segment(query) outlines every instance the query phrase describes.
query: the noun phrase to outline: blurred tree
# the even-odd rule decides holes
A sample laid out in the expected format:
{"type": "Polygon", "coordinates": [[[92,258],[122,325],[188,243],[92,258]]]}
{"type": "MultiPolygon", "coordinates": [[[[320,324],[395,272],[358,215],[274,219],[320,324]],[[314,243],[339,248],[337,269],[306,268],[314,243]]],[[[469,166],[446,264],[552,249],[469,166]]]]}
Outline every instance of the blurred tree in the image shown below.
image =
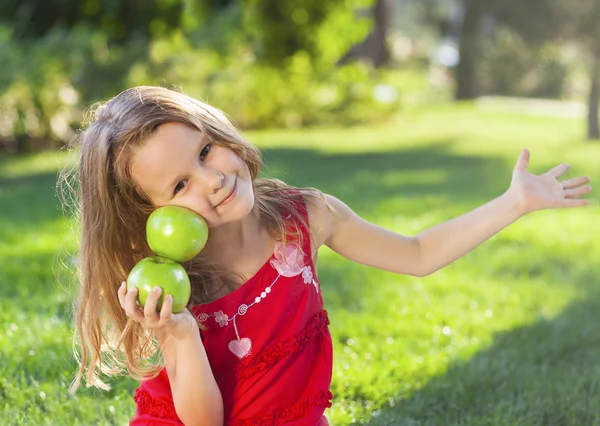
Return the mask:
{"type": "Polygon", "coordinates": [[[507,26],[520,34],[527,43],[540,46],[546,43],[552,42],[576,44],[588,54],[590,65],[590,82],[589,86],[587,131],[589,139],[600,139],[600,132],[598,114],[598,105],[600,93],[600,23],[600,1],[594,0],[506,0],[422,0],[422,9],[425,20],[445,31],[450,27],[449,22],[448,3],[463,10],[459,33],[459,45],[460,61],[455,70],[456,89],[455,94],[456,99],[475,99],[479,94],[479,85],[478,70],[482,52],[483,19],[492,16],[496,26],[507,26]]]}
{"type": "Polygon", "coordinates": [[[252,34],[256,47],[257,59],[262,63],[275,66],[280,65],[282,61],[293,56],[297,51],[304,51],[313,59],[319,50],[316,35],[320,26],[335,8],[344,7],[345,0],[242,0],[247,13],[246,22],[252,34]]]}
{"type": "Polygon", "coordinates": [[[495,2],[491,0],[421,0],[421,11],[424,21],[438,28],[442,37],[457,38],[459,46],[459,61],[454,70],[455,82],[455,100],[463,100],[474,99],[480,95],[480,87],[478,75],[478,70],[482,52],[482,37],[483,21],[485,17],[490,15],[500,2],[495,2]]]}
{"type": "Polygon", "coordinates": [[[496,11],[496,16],[501,23],[518,31],[527,41],[538,44],[550,41],[576,44],[588,55],[590,65],[587,131],[589,139],[600,139],[600,130],[598,112],[600,77],[600,16],[600,2],[596,0],[531,0],[524,2],[517,0],[504,0],[504,6],[496,11]]]}
{"type": "Polygon", "coordinates": [[[459,56],[460,60],[456,68],[455,76],[456,80],[456,84],[455,99],[459,100],[474,99],[479,95],[479,87],[477,75],[477,65],[480,55],[481,23],[487,2],[483,0],[463,0],[462,4],[464,12],[459,39],[459,56]]]}
{"type": "Polygon", "coordinates": [[[365,38],[374,23],[371,14],[363,19],[355,12],[369,9],[376,0],[126,0],[0,0],[0,62],[5,64],[0,79],[0,148],[10,152],[42,149],[29,143],[37,139],[46,146],[58,146],[73,136],[81,124],[81,116],[88,107],[131,85],[146,84],[183,84],[188,92],[216,101],[241,117],[246,126],[293,125],[340,121],[351,123],[377,119],[397,107],[397,102],[382,103],[372,95],[374,84],[386,78],[384,71],[373,76],[369,67],[360,63],[336,68],[336,63],[353,44],[365,38]]]}
{"type": "Polygon", "coordinates": [[[196,47],[208,47],[223,56],[230,54],[231,47],[237,43],[244,43],[249,42],[249,34],[244,25],[244,9],[243,0],[185,0],[185,7],[182,14],[182,26],[185,31],[186,37],[192,41],[196,47]]]}
{"type": "Polygon", "coordinates": [[[0,58],[10,58],[0,81],[0,107],[6,110],[2,113],[12,125],[1,130],[9,150],[19,152],[37,148],[29,146],[34,139],[54,143],[68,136],[72,111],[75,104],[80,101],[87,105],[123,87],[130,67],[138,60],[147,61],[148,39],[158,38],[179,27],[184,0],[77,0],[1,0],[0,5],[0,27],[1,33],[0,58]]]}
{"type": "Polygon", "coordinates": [[[362,42],[356,44],[340,59],[339,64],[344,64],[353,59],[361,58],[369,60],[377,69],[389,61],[390,55],[387,39],[387,35],[390,27],[390,22],[393,6],[391,0],[377,0],[374,6],[368,10],[368,14],[372,15],[374,23],[372,30],[362,42]]]}
{"type": "Polygon", "coordinates": [[[600,139],[599,105],[600,91],[600,49],[597,49],[594,53],[593,64],[591,70],[591,76],[590,89],[588,103],[588,138],[592,140],[596,140],[600,139]]]}
{"type": "Polygon", "coordinates": [[[81,23],[100,29],[106,34],[111,42],[122,42],[136,35],[144,37],[159,36],[168,31],[179,27],[184,0],[62,0],[1,0],[0,5],[0,22],[12,26],[13,36],[16,40],[42,37],[52,29],[60,28],[69,29],[81,23]]]}
{"type": "MultiPolygon", "coordinates": [[[[224,55],[234,52],[240,53],[236,48],[245,44],[251,45],[254,58],[259,65],[280,68],[285,63],[298,55],[306,55],[314,65],[318,64],[330,66],[340,59],[352,44],[364,37],[364,25],[357,23],[357,15],[361,15],[361,10],[369,10],[367,22],[387,22],[386,11],[382,9],[380,13],[374,14],[370,13],[375,0],[199,0],[187,0],[183,19],[183,25],[188,36],[193,40],[195,45],[214,49],[224,55]],[[337,57],[332,60],[331,55],[338,50],[337,57]]],[[[370,54],[379,57],[386,56],[387,50],[384,31],[374,30],[379,37],[376,43],[369,43],[370,54]],[[383,44],[385,49],[379,49],[383,44]]],[[[379,0],[383,5],[391,0],[379,0]]]]}

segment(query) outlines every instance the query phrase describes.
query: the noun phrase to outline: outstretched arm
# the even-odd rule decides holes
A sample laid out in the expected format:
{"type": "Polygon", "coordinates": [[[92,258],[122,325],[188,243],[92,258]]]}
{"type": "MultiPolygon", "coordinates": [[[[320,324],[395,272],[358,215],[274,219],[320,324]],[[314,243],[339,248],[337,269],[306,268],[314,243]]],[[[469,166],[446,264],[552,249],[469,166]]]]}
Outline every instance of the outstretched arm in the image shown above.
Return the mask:
{"type": "Polygon", "coordinates": [[[417,276],[428,275],[458,259],[525,214],[540,209],[582,206],[588,204],[587,200],[578,198],[591,191],[588,177],[579,177],[559,182],[558,178],[568,169],[568,165],[562,164],[541,175],[535,175],[528,172],[529,152],[524,149],[517,162],[510,187],[504,194],[468,213],[426,230],[414,237],[403,236],[363,220],[341,201],[329,195],[324,196],[337,213],[332,214],[322,207],[312,207],[311,227],[317,236],[318,244],[323,243],[341,255],[359,263],[393,272],[417,276]]]}

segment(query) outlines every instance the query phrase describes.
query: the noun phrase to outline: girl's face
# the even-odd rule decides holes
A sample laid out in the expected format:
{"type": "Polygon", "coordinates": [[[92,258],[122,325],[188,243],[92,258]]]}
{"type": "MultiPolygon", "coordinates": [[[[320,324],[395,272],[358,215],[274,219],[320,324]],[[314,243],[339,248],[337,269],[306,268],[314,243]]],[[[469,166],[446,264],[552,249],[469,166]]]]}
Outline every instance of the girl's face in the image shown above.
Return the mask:
{"type": "Polygon", "coordinates": [[[135,183],[148,195],[155,206],[175,205],[189,208],[203,217],[211,228],[243,219],[251,212],[254,205],[254,196],[251,176],[248,166],[235,152],[226,147],[210,143],[204,134],[193,127],[180,123],[167,123],[160,126],[155,134],[143,145],[135,149],[133,154],[132,173],[135,183]]]}

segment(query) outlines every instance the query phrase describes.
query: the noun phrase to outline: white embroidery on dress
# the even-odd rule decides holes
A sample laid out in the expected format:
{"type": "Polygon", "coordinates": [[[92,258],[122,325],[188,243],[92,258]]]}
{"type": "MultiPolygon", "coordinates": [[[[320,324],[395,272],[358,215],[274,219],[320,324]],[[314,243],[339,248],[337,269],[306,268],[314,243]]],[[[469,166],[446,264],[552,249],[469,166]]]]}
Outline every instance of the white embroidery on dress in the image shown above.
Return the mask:
{"type": "Polygon", "coordinates": [[[309,266],[305,266],[303,270],[302,275],[305,284],[313,284],[317,293],[319,292],[318,284],[313,278],[313,274],[311,269],[309,266]]]}
{"type": "Polygon", "coordinates": [[[228,322],[228,316],[225,314],[220,310],[219,311],[215,313],[215,319],[218,324],[222,327],[226,326],[228,322]]]}
{"type": "Polygon", "coordinates": [[[251,354],[252,342],[248,337],[240,337],[238,330],[236,321],[237,317],[245,315],[251,307],[265,299],[271,292],[273,287],[281,276],[289,277],[293,277],[301,274],[305,284],[313,284],[317,293],[319,292],[318,284],[314,279],[313,271],[310,266],[304,266],[304,254],[300,247],[296,244],[288,244],[284,247],[282,243],[276,243],[274,251],[274,258],[270,260],[271,266],[279,273],[270,285],[265,288],[250,304],[241,304],[238,308],[236,313],[230,318],[220,310],[212,314],[201,313],[198,317],[199,322],[205,322],[212,316],[220,327],[225,327],[232,321],[237,339],[229,342],[228,349],[236,356],[241,359],[251,354]]]}

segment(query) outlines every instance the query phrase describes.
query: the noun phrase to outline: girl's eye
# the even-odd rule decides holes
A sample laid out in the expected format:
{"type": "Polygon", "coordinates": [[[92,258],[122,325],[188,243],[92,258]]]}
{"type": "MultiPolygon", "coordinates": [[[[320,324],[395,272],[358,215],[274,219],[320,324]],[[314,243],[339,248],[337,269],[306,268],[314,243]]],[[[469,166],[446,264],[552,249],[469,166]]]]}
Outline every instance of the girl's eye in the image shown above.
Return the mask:
{"type": "Polygon", "coordinates": [[[181,181],[179,181],[175,187],[173,193],[175,195],[184,188],[187,182],[187,179],[181,181]]]}
{"type": "Polygon", "coordinates": [[[200,160],[204,160],[205,158],[208,154],[210,150],[211,146],[210,142],[209,144],[205,145],[201,152],[199,156],[200,160]]]}

